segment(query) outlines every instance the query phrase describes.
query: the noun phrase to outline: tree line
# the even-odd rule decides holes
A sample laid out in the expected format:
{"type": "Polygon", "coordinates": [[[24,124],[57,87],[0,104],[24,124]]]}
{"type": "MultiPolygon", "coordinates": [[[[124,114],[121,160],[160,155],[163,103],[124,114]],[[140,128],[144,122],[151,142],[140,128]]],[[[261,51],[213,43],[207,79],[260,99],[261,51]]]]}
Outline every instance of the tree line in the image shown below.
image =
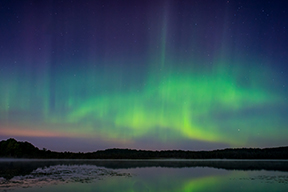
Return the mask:
{"type": "Polygon", "coordinates": [[[173,150],[152,151],[148,150],[122,149],[113,148],[113,149],[99,150],[95,152],[82,153],[64,152],[56,152],[48,150],[44,148],[41,150],[28,142],[19,142],[12,138],[6,140],[0,141],[0,157],[11,158],[26,158],[55,159],[288,159],[288,147],[266,148],[262,149],[258,148],[232,148],[219,150],[207,151],[195,151],[173,150]]]}

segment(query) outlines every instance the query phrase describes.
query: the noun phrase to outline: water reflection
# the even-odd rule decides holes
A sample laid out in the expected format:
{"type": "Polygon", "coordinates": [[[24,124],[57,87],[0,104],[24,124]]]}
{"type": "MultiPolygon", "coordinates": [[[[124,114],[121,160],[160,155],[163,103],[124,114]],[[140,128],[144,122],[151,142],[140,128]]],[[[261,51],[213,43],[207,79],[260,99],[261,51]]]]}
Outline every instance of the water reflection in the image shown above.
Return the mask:
{"type": "Polygon", "coordinates": [[[5,191],[11,189],[17,191],[40,191],[125,191],[137,192],[158,191],[230,191],[256,191],[260,190],[265,191],[288,191],[288,161],[175,161],[177,160],[169,161],[158,160],[148,161],[135,160],[116,161],[112,160],[102,161],[75,161],[42,160],[24,161],[7,161],[0,161],[0,190],[5,191]]]}
{"type": "Polygon", "coordinates": [[[4,189],[23,188],[47,185],[51,185],[67,183],[72,183],[76,182],[83,183],[87,183],[92,182],[96,180],[101,179],[105,176],[124,176],[128,177],[132,176],[128,173],[120,173],[106,169],[102,169],[92,165],[88,165],[82,164],[84,165],[55,165],[47,167],[41,168],[40,167],[33,171],[28,174],[10,177],[12,176],[10,174],[8,178],[0,179],[0,189],[2,188],[4,189]]]}

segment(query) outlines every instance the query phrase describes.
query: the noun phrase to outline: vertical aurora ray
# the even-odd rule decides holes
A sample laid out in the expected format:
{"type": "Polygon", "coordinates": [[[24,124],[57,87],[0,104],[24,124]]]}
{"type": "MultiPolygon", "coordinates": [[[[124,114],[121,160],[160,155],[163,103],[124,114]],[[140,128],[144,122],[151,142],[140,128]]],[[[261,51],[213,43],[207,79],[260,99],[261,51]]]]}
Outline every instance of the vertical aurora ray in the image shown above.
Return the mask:
{"type": "Polygon", "coordinates": [[[165,11],[163,15],[162,27],[161,34],[161,59],[160,64],[161,62],[161,68],[164,68],[165,67],[166,57],[166,49],[167,33],[168,18],[168,9],[166,4],[165,8],[166,7],[165,11]]]}

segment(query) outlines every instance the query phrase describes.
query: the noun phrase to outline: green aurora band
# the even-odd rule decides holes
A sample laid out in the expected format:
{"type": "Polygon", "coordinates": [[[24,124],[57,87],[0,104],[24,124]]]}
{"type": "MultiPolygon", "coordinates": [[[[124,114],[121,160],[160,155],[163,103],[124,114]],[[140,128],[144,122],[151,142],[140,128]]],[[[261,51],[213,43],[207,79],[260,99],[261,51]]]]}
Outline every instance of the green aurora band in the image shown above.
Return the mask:
{"type": "MultiPolygon", "coordinates": [[[[236,80],[227,73],[219,74],[195,74],[187,72],[185,73],[164,73],[160,78],[157,72],[149,78],[142,89],[134,90],[124,93],[118,93],[111,95],[103,95],[93,98],[74,108],[73,112],[67,114],[66,119],[67,122],[73,124],[81,122],[85,124],[92,129],[98,129],[103,130],[103,135],[109,135],[116,138],[120,137],[139,138],[145,135],[153,135],[155,129],[161,133],[156,136],[164,142],[168,141],[166,132],[178,133],[181,137],[205,141],[216,142],[224,142],[233,145],[243,145],[245,141],[239,134],[235,137],[231,137],[233,130],[226,130],[223,135],[223,125],[228,124],[233,129],[237,130],[241,127],[237,126],[240,120],[234,119],[234,122],[223,122],[219,124],[212,115],[219,113],[229,114],[244,110],[251,107],[255,108],[277,103],[278,97],[261,88],[242,86],[238,84],[236,80]],[[93,119],[94,123],[87,121],[87,119],[93,119]]],[[[262,117],[250,116],[260,124],[262,117]]],[[[246,127],[247,131],[252,128],[249,124],[250,119],[246,119],[247,123],[246,127]]]]}
{"type": "Polygon", "coordinates": [[[235,69],[236,64],[232,70],[227,64],[219,62],[210,70],[194,70],[193,64],[183,70],[172,62],[165,65],[167,67],[158,69],[156,64],[142,80],[137,80],[127,88],[123,88],[123,76],[129,75],[119,68],[104,74],[91,70],[79,70],[71,72],[60,73],[54,80],[56,82],[53,94],[51,88],[52,80],[45,76],[36,82],[42,84],[40,89],[32,90],[32,81],[28,79],[16,80],[16,73],[13,86],[11,79],[9,87],[2,84],[2,90],[6,88],[1,97],[1,105],[6,104],[6,108],[0,113],[6,115],[6,122],[12,123],[16,121],[24,124],[32,121],[47,125],[55,130],[64,129],[64,132],[71,132],[77,134],[84,133],[88,137],[100,136],[115,140],[122,139],[134,141],[142,137],[149,136],[163,143],[176,142],[182,139],[224,143],[234,146],[242,146],[248,143],[253,146],[253,139],[259,137],[259,127],[261,127],[261,136],[274,135],[281,139],[281,132],[277,133],[269,128],[275,123],[272,119],[277,119],[277,114],[269,113],[270,119],[263,119],[263,114],[258,113],[266,107],[281,105],[282,97],[267,86],[265,81],[256,75],[256,67],[249,75],[240,65],[235,69]],[[247,110],[254,110],[258,112],[248,116],[244,115],[247,110]],[[21,112],[19,116],[8,117],[15,111],[21,112]],[[243,84],[243,77],[247,79],[243,84]]]}

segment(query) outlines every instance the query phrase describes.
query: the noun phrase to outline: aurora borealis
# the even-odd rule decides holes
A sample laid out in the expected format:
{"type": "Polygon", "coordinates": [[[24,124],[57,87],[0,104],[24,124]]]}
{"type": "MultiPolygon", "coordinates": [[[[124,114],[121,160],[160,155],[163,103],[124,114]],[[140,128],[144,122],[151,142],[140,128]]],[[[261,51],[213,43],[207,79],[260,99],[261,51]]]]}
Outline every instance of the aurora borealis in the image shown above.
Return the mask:
{"type": "Polygon", "coordinates": [[[288,83],[288,37],[287,33],[288,23],[288,3],[283,1],[211,0],[156,1],[148,0],[133,1],[128,0],[86,1],[27,1],[4,1],[0,3],[0,140],[12,137],[22,140],[29,140],[37,146],[59,151],[92,151],[113,147],[161,150],[160,149],[204,150],[228,147],[267,147],[287,145],[288,125],[288,83]]]}

